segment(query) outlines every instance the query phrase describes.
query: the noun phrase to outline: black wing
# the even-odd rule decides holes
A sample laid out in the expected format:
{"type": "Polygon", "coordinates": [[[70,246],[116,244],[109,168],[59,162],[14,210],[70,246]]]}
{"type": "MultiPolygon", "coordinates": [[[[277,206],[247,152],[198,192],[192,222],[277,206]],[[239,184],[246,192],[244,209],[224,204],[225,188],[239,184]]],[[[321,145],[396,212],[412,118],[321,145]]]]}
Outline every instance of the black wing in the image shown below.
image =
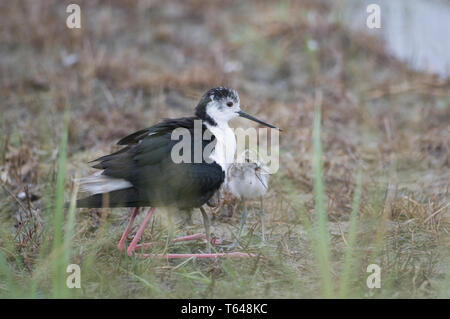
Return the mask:
{"type": "MultiPolygon", "coordinates": [[[[172,147],[180,141],[170,139],[172,132],[175,128],[183,127],[190,130],[192,139],[194,135],[194,120],[199,118],[183,118],[173,120],[167,119],[154,126],[134,133],[120,140],[118,144],[127,146],[116,152],[97,159],[98,163],[92,167],[102,169],[104,175],[127,180],[134,186],[129,190],[111,192],[109,202],[110,206],[162,206],[173,205],[183,208],[200,207],[217,191],[224,180],[224,174],[219,164],[206,162],[196,163],[174,163],[171,157],[172,147]]],[[[203,148],[212,141],[202,140],[203,148]]],[[[190,146],[193,161],[193,139],[190,146]]],[[[102,194],[94,196],[105,198],[102,194]]],[[[203,125],[203,132],[207,129],[203,125]]]]}
{"type": "Polygon", "coordinates": [[[185,117],[187,118],[171,119],[165,119],[161,122],[151,127],[140,130],[127,136],[123,138],[116,143],[119,145],[126,145],[135,144],[146,137],[152,133],[153,135],[164,134],[173,130],[180,127],[189,129],[193,129],[193,120],[201,120],[196,117],[185,117]]]}

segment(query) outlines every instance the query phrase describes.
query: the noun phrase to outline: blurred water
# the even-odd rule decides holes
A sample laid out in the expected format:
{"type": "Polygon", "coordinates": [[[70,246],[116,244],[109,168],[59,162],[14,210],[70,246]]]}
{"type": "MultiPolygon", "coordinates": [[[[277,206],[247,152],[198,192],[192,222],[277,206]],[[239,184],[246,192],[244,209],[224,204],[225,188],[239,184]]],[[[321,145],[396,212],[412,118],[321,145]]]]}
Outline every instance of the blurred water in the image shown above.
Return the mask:
{"type": "Polygon", "coordinates": [[[344,22],[351,27],[380,37],[384,40],[388,53],[405,62],[413,69],[438,74],[443,77],[450,77],[450,1],[444,0],[346,0],[345,6],[344,22]],[[369,14],[365,11],[368,4],[380,4],[381,12],[381,29],[370,29],[366,27],[366,20],[369,14]]]}

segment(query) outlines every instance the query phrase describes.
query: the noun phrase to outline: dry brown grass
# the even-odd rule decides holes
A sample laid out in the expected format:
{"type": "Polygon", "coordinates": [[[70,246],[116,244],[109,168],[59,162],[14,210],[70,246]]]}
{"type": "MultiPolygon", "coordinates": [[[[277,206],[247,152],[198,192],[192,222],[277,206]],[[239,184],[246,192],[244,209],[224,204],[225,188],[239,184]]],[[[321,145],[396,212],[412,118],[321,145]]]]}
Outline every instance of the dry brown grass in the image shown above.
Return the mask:
{"type": "MultiPolygon", "coordinates": [[[[207,89],[221,84],[237,88],[247,111],[282,127],[280,170],[272,181],[266,204],[269,241],[284,260],[284,265],[272,259],[258,261],[267,281],[252,293],[228,285],[226,275],[236,279],[227,265],[210,263],[202,272],[213,279],[201,293],[187,292],[191,287],[169,276],[177,276],[160,269],[154,283],[164,292],[155,293],[154,288],[143,288],[116,269],[105,271],[126,289],[123,294],[112,288],[110,293],[89,285],[84,296],[136,296],[137,291],[150,289],[149,296],[201,296],[226,297],[233,293],[237,296],[316,296],[316,274],[307,249],[303,215],[310,216],[314,210],[312,160],[312,129],[315,92],[323,94],[323,116],[324,173],[333,246],[333,269],[337,274],[355,187],[355,177],[359,168],[363,173],[363,190],[360,217],[378,222],[362,224],[359,234],[359,250],[364,256],[359,277],[362,286],[366,263],[374,256],[393,277],[391,289],[378,295],[392,297],[436,296],[440,279],[445,273],[449,233],[450,138],[449,83],[436,77],[411,71],[385,54],[381,44],[362,34],[353,34],[333,18],[333,12],[326,1],[311,1],[274,3],[269,1],[231,2],[209,1],[79,1],[83,13],[82,30],[70,30],[65,27],[65,1],[22,1],[0,5],[1,34],[0,75],[0,175],[4,194],[0,199],[1,234],[0,249],[8,251],[9,260],[21,259],[31,274],[42,242],[48,241],[48,231],[42,232],[51,215],[47,209],[51,202],[57,154],[65,109],[70,109],[68,156],[68,176],[83,175],[90,171],[86,162],[113,149],[113,144],[124,135],[155,123],[161,118],[190,114],[199,96],[207,89]],[[377,235],[386,240],[378,256],[373,240],[377,235]],[[313,40],[318,44],[318,51],[308,50],[306,43],[313,40]],[[29,194],[19,200],[21,191],[29,194]],[[271,285],[271,279],[282,283],[271,285]]],[[[102,217],[95,211],[78,214],[74,246],[80,247],[74,258],[82,262],[85,246],[96,236],[102,217]]],[[[112,250],[125,221],[123,210],[116,210],[107,216],[110,240],[97,247],[98,260],[104,261],[108,254],[120,255],[112,250]]],[[[214,232],[228,237],[230,225],[238,225],[239,214],[234,214],[229,223],[215,223],[214,232]]],[[[249,234],[255,229],[256,217],[250,216],[249,234]]],[[[164,236],[156,225],[150,237],[164,236]]],[[[360,286],[356,296],[372,296],[360,286]]],[[[70,178],[67,182],[67,200],[71,189],[70,178]]],[[[199,220],[187,232],[202,226],[199,220]]]]}

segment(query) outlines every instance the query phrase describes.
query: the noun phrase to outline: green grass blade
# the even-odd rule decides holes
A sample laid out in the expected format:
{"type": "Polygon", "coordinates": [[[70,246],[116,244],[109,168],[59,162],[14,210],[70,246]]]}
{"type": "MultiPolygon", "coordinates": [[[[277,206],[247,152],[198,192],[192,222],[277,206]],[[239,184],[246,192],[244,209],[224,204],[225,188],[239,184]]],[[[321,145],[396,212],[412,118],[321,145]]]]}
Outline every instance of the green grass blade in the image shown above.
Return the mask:
{"type": "Polygon", "coordinates": [[[64,243],[64,256],[63,265],[68,266],[70,263],[70,259],[72,251],[72,246],[71,244],[73,236],[74,230],[75,220],[75,216],[76,202],[78,191],[78,184],[75,183],[74,186],[69,207],[68,217],[65,230],[64,243]]]}
{"type": "Polygon", "coordinates": [[[321,282],[322,297],[331,298],[333,294],[330,259],[330,241],[328,231],[327,211],[325,205],[325,194],[323,178],[322,163],[321,127],[321,102],[322,98],[321,93],[317,93],[316,100],[313,133],[313,154],[312,163],[314,175],[315,217],[316,234],[315,252],[319,265],[322,283],[321,282]]]}
{"type": "Polygon", "coordinates": [[[447,270],[443,282],[440,284],[438,298],[443,299],[449,299],[450,297],[450,257],[447,256],[445,259],[446,259],[447,270]]]}
{"type": "Polygon", "coordinates": [[[358,222],[358,215],[361,199],[362,177],[361,171],[359,171],[357,176],[357,180],[353,199],[348,236],[348,245],[345,252],[343,271],[340,283],[340,291],[339,295],[341,298],[345,298],[348,296],[349,282],[351,270],[355,268],[355,264],[356,260],[354,252],[355,247],[357,230],[358,222]]]}
{"type": "Polygon", "coordinates": [[[53,263],[53,298],[59,298],[64,297],[65,273],[65,267],[64,263],[65,255],[63,251],[64,247],[63,242],[64,203],[64,195],[66,175],[67,153],[68,125],[69,116],[67,111],[64,118],[64,126],[61,138],[58,162],[58,169],[55,194],[55,201],[53,227],[54,236],[53,241],[53,254],[54,258],[53,263]]]}
{"type": "Polygon", "coordinates": [[[16,286],[14,282],[12,273],[9,267],[3,252],[0,251],[0,296],[2,296],[10,298],[14,298],[16,289],[16,286]]]}

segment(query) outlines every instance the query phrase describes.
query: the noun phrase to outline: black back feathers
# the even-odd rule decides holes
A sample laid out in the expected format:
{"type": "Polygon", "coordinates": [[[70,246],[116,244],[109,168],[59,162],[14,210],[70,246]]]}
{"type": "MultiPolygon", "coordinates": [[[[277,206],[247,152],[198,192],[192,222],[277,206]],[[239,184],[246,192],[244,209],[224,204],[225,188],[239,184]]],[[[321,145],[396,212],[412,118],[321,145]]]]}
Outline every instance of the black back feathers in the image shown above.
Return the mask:
{"type": "MultiPolygon", "coordinates": [[[[167,119],[152,127],[134,133],[122,139],[119,144],[127,146],[116,152],[99,158],[93,167],[103,170],[102,174],[113,178],[123,179],[131,183],[132,187],[111,192],[107,194],[97,194],[78,201],[78,207],[102,207],[175,206],[185,209],[201,206],[218,190],[224,180],[224,173],[221,167],[216,162],[208,163],[203,157],[200,163],[194,162],[194,121],[200,119],[196,117],[189,118],[167,119]],[[175,163],[171,157],[172,148],[180,141],[171,139],[172,130],[181,127],[188,129],[191,133],[191,151],[192,157],[190,163],[175,163]]],[[[202,151],[212,140],[202,140],[202,151]]],[[[202,136],[207,129],[203,124],[202,126],[202,136]]]]}

